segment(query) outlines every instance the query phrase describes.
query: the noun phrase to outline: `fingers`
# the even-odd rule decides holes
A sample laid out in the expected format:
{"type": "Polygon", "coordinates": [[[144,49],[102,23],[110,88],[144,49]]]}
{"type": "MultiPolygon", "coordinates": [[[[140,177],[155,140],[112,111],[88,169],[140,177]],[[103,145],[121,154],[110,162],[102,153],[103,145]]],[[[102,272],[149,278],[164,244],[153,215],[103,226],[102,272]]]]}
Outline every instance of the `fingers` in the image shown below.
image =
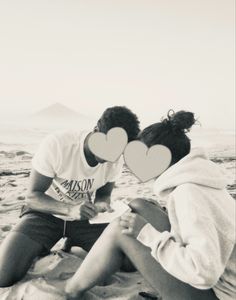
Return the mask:
{"type": "Polygon", "coordinates": [[[95,205],[97,209],[98,212],[105,212],[107,209],[107,203],[103,202],[98,202],[96,203],[95,204],[95,205]]]}
{"type": "Polygon", "coordinates": [[[80,220],[89,219],[93,218],[97,213],[97,209],[96,208],[93,204],[86,201],[78,205],[73,206],[71,209],[70,216],[76,220],[80,220]]]}
{"type": "Polygon", "coordinates": [[[111,208],[109,203],[105,202],[98,202],[96,203],[95,204],[95,205],[97,209],[98,212],[107,212],[105,211],[109,212],[111,212],[115,211],[111,208]]]}
{"type": "Polygon", "coordinates": [[[109,204],[107,204],[107,210],[106,211],[110,213],[114,211],[114,208],[113,210],[109,204]]]}
{"type": "Polygon", "coordinates": [[[124,234],[132,236],[133,234],[133,228],[125,228],[127,229],[122,229],[121,233],[122,231],[122,234],[124,234]]]}
{"type": "Polygon", "coordinates": [[[120,226],[124,228],[129,228],[130,226],[130,222],[126,220],[122,220],[121,218],[120,222],[120,226]]]}
{"type": "Polygon", "coordinates": [[[120,223],[120,225],[122,228],[121,232],[124,234],[132,236],[133,234],[134,236],[134,230],[135,232],[134,226],[134,222],[131,220],[122,220],[121,218],[120,223]]]}
{"type": "Polygon", "coordinates": [[[128,212],[124,214],[120,217],[120,226],[123,228],[122,233],[131,234],[133,230],[134,226],[135,218],[136,215],[133,213],[128,212]]]}
{"type": "Polygon", "coordinates": [[[145,219],[138,215],[134,213],[130,212],[127,212],[121,216],[120,219],[120,225],[122,229],[122,233],[125,234],[132,236],[136,238],[138,235],[141,229],[147,222],[145,219]]]}
{"type": "Polygon", "coordinates": [[[135,219],[136,215],[136,214],[131,212],[127,212],[125,213],[121,216],[121,220],[123,220],[130,221],[135,219]]]}
{"type": "Polygon", "coordinates": [[[93,203],[86,201],[82,204],[81,208],[82,207],[86,207],[91,209],[97,212],[97,208],[96,207],[93,203]]]}
{"type": "Polygon", "coordinates": [[[81,217],[85,218],[90,219],[96,216],[97,214],[97,208],[92,203],[86,202],[81,206],[80,212],[81,216],[81,217]]]}

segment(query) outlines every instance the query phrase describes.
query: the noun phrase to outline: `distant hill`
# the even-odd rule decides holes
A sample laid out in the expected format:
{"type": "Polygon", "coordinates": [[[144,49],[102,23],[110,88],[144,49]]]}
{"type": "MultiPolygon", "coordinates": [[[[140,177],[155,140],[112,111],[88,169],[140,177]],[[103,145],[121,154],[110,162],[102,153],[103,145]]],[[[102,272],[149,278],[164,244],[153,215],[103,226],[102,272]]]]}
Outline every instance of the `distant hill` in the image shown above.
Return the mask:
{"type": "Polygon", "coordinates": [[[85,118],[85,116],[81,115],[75,111],[59,103],[55,103],[50,106],[43,109],[33,114],[32,117],[37,118],[76,118],[80,117],[85,118]]]}
{"type": "Polygon", "coordinates": [[[29,125],[40,128],[59,128],[57,129],[79,127],[82,129],[89,129],[95,125],[95,120],[92,118],[79,113],[71,109],[64,105],[59,103],[55,103],[41,110],[34,113],[28,117],[25,121],[29,125]]]}

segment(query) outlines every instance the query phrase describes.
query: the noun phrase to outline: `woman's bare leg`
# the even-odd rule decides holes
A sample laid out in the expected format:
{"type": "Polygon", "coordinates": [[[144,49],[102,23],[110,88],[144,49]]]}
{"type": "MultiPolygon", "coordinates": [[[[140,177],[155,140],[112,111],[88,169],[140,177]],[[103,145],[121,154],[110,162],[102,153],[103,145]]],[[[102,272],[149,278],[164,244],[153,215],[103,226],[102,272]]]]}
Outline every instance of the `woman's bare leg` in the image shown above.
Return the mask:
{"type": "Polygon", "coordinates": [[[84,292],[100,282],[104,281],[113,274],[121,268],[124,257],[124,255],[114,240],[114,232],[117,222],[109,225],[100,237],[96,242],[77,271],[73,276],[68,282],[66,286],[66,290],[69,294],[74,295],[81,296],[84,292]]]}
{"type": "Polygon", "coordinates": [[[74,296],[81,296],[86,291],[113,274],[121,267],[125,253],[134,265],[148,282],[160,293],[165,300],[200,300],[215,300],[217,299],[211,290],[204,291],[195,289],[189,285],[182,282],[173,277],[163,269],[159,263],[151,256],[149,249],[133,238],[121,233],[121,229],[119,223],[119,219],[111,224],[107,228],[91,250],[84,261],[81,266],[72,278],[68,282],[65,291],[74,296]]]}
{"type": "MultiPolygon", "coordinates": [[[[104,272],[104,276],[102,276],[101,281],[106,280],[107,277],[115,272],[120,269],[126,271],[134,271],[135,269],[134,264],[133,266],[129,258],[126,256],[118,249],[114,243],[110,243],[109,239],[113,238],[108,236],[110,231],[106,230],[106,238],[101,240],[102,241],[97,241],[96,246],[94,251],[93,247],[90,251],[89,267],[85,261],[80,267],[80,268],[69,282],[68,286],[68,290],[75,290],[75,284],[79,278],[81,273],[87,275],[86,269],[90,269],[90,265],[98,267],[100,271],[104,272]],[[101,256],[104,260],[99,259],[99,264],[98,264],[96,252],[100,249],[106,249],[106,251],[112,253],[110,257],[111,262],[108,262],[106,257],[101,256]],[[107,264],[109,266],[108,270],[106,268],[107,264]],[[114,261],[112,255],[116,258],[114,261]],[[107,270],[111,273],[107,274],[107,270]],[[103,270],[101,267],[104,266],[103,270]]],[[[166,230],[170,230],[170,225],[167,214],[161,210],[159,206],[152,203],[144,199],[139,198],[132,201],[129,205],[133,212],[137,213],[144,217],[151,224],[158,229],[166,230]]],[[[88,276],[90,278],[84,278],[84,279],[88,285],[90,281],[92,287],[95,280],[98,285],[96,276],[96,272],[94,272],[95,278],[88,276]]],[[[76,290],[79,290],[77,285],[76,290]]],[[[79,284],[82,284],[81,280],[79,284]]]]}

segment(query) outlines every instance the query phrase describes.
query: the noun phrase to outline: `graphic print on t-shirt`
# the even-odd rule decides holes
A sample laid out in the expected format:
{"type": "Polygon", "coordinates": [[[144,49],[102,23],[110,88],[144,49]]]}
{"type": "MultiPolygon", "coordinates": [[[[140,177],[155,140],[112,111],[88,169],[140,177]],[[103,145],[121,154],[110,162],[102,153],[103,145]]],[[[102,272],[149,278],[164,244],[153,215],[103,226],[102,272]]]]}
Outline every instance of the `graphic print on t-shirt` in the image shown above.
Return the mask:
{"type": "Polygon", "coordinates": [[[88,198],[88,191],[91,197],[92,197],[95,178],[88,178],[80,180],[72,180],[57,178],[56,180],[54,179],[52,183],[52,190],[56,193],[58,200],[65,202],[73,202],[75,205],[74,201],[78,202],[80,200],[84,200],[88,198]]]}
{"type": "Polygon", "coordinates": [[[90,195],[93,203],[94,201],[96,191],[108,182],[114,182],[121,173],[123,163],[122,159],[114,163],[106,162],[102,164],[97,164],[94,168],[88,165],[84,152],[84,141],[89,132],[73,132],[63,132],[50,135],[42,142],[32,161],[33,168],[42,175],[53,178],[52,184],[46,192],[46,194],[58,201],[74,205],[80,204],[83,200],[88,200],[90,195]]]}

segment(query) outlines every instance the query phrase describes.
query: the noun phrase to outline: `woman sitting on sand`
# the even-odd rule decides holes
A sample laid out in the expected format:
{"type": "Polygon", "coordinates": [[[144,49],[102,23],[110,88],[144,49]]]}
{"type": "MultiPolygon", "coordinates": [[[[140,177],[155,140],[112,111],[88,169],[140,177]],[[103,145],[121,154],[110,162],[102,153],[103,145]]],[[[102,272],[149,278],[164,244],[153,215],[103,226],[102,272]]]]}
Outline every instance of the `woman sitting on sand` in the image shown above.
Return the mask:
{"type": "Polygon", "coordinates": [[[185,133],[195,122],[194,113],[181,111],[175,114],[168,115],[167,119],[152,125],[143,130],[139,139],[149,147],[158,144],[162,144],[169,148],[172,154],[172,161],[170,167],[155,180],[154,189],[158,198],[166,201],[168,215],[159,209],[158,205],[139,199],[131,203],[133,213],[127,213],[109,225],[87,256],[75,275],[67,282],[66,291],[68,299],[80,299],[84,292],[101,282],[121,268],[127,256],[135,267],[152,286],[160,293],[164,300],[235,299],[236,291],[236,279],[235,260],[236,256],[235,237],[235,202],[225,189],[227,182],[217,165],[207,159],[204,153],[199,148],[190,152],[190,141],[185,133]]]}

